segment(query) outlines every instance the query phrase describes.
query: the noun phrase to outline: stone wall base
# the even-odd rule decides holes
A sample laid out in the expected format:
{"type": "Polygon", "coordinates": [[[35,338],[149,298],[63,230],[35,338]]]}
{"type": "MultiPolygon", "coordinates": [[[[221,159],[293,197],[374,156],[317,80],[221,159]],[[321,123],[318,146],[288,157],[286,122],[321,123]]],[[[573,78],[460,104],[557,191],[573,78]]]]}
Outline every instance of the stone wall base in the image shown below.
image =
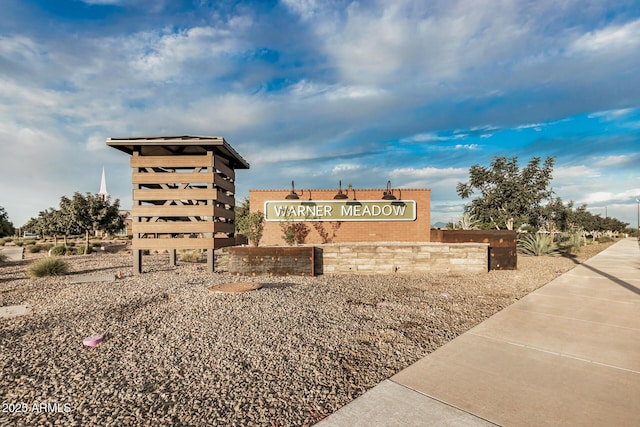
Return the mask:
{"type": "Polygon", "coordinates": [[[488,250],[488,244],[484,243],[398,243],[391,242],[371,244],[364,243],[342,244],[328,244],[315,247],[316,274],[343,274],[347,273],[368,274],[449,272],[487,272],[489,267],[488,250]]]}

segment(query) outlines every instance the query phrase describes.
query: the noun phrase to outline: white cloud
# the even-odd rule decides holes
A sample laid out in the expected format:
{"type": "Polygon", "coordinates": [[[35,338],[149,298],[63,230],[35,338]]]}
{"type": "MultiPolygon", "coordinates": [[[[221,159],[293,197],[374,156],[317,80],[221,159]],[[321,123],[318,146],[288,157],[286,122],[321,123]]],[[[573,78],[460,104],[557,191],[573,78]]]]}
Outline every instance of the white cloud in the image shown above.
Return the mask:
{"type": "Polygon", "coordinates": [[[303,20],[309,20],[313,18],[317,12],[320,7],[319,3],[315,0],[281,0],[290,10],[299,15],[300,15],[303,20]]]}
{"type": "Polygon", "coordinates": [[[164,82],[182,78],[183,74],[188,76],[192,74],[193,68],[199,68],[206,64],[210,75],[222,74],[229,67],[225,64],[224,55],[231,55],[247,48],[234,32],[241,31],[251,25],[250,19],[236,19],[227,28],[196,27],[175,33],[157,35],[153,33],[139,34],[135,39],[137,46],[133,46],[136,50],[130,53],[137,55],[137,58],[132,65],[133,69],[154,81],[164,82]]]}
{"type": "Polygon", "coordinates": [[[125,0],[80,0],[84,3],[91,5],[116,5],[121,3],[125,0]]]}
{"type": "Polygon", "coordinates": [[[514,129],[518,130],[525,129],[530,129],[532,128],[537,131],[541,131],[545,124],[539,123],[534,123],[530,124],[526,124],[518,126],[514,129]]]}
{"type": "Polygon", "coordinates": [[[640,194],[640,188],[635,188],[620,192],[616,192],[604,191],[594,192],[590,193],[582,199],[582,202],[588,204],[599,204],[607,202],[618,202],[627,200],[631,202],[635,200],[640,194]]]}
{"type": "Polygon", "coordinates": [[[422,133],[418,134],[412,136],[400,139],[400,142],[410,143],[415,142],[434,142],[445,141],[449,138],[442,137],[434,133],[422,133]]]}
{"type": "Polygon", "coordinates": [[[624,109],[620,109],[604,111],[593,113],[588,115],[589,118],[598,118],[602,119],[606,121],[614,121],[628,116],[638,109],[626,108],[624,109]]]}
{"type": "Polygon", "coordinates": [[[583,165],[579,165],[575,166],[562,166],[554,168],[553,174],[554,180],[559,181],[565,181],[573,179],[596,178],[600,176],[601,172],[597,168],[590,167],[583,165]]]}
{"type": "Polygon", "coordinates": [[[599,167],[613,167],[625,164],[629,162],[629,155],[610,155],[612,156],[600,157],[596,157],[594,164],[599,167]]]}
{"type": "Polygon", "coordinates": [[[346,163],[341,163],[336,165],[332,168],[331,173],[334,174],[351,171],[354,171],[362,168],[360,164],[346,163]]]}
{"type": "Polygon", "coordinates": [[[477,144],[457,144],[455,147],[456,150],[470,150],[470,151],[479,149],[479,145],[477,144]]]}
{"type": "Polygon", "coordinates": [[[455,177],[463,177],[468,173],[467,169],[459,168],[444,168],[427,167],[423,168],[401,168],[393,169],[390,173],[391,176],[395,178],[422,178],[439,179],[455,177]]]}
{"type": "Polygon", "coordinates": [[[589,32],[581,36],[574,42],[572,47],[574,51],[583,52],[608,51],[615,50],[634,49],[640,46],[640,19],[621,25],[613,25],[597,30],[589,32]]]}

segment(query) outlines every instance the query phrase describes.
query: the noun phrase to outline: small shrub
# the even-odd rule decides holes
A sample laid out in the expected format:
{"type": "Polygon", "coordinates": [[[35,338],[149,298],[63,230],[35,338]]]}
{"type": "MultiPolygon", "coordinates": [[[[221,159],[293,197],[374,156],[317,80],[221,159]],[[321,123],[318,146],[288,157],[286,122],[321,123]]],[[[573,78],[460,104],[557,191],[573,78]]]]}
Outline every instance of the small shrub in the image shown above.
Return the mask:
{"type": "Polygon", "coordinates": [[[567,240],[562,243],[563,250],[571,254],[575,254],[580,251],[580,248],[586,244],[587,244],[586,239],[579,233],[573,233],[568,236],[567,240]]]}
{"type": "MultiPolygon", "coordinates": [[[[75,253],[78,255],[84,255],[85,253],[85,249],[83,246],[79,246],[75,248],[75,253]]],[[[87,254],[91,254],[93,251],[91,246],[89,246],[88,249],[87,254]]]]}
{"type": "Polygon", "coordinates": [[[38,245],[32,244],[33,245],[28,245],[26,248],[27,251],[31,253],[37,253],[41,252],[42,248],[42,247],[38,245]]]}
{"type": "Polygon", "coordinates": [[[99,248],[103,246],[103,242],[101,241],[94,241],[96,242],[92,242],[91,247],[95,248],[99,248]]]}
{"type": "Polygon", "coordinates": [[[35,239],[25,239],[23,242],[24,245],[27,246],[33,245],[37,242],[36,241],[35,239]]]}
{"type": "Polygon", "coordinates": [[[0,246],[4,246],[5,244],[13,241],[14,240],[10,237],[3,237],[5,238],[0,238],[0,246]]]}
{"type": "Polygon", "coordinates": [[[1,253],[0,254],[0,265],[2,265],[6,263],[7,261],[7,256],[5,254],[1,253]]]}
{"type": "Polygon", "coordinates": [[[63,245],[59,245],[51,248],[50,253],[53,256],[60,256],[65,255],[67,251],[67,247],[63,245]]]}
{"type": "Polygon", "coordinates": [[[310,231],[309,227],[305,224],[301,222],[285,222],[280,225],[283,234],[282,238],[288,245],[299,244],[304,244],[306,238],[310,231]]]}
{"type": "Polygon", "coordinates": [[[181,253],[180,260],[186,262],[191,262],[195,263],[196,262],[200,262],[202,259],[201,253],[193,251],[192,251],[181,253]]]}
{"type": "Polygon", "coordinates": [[[549,234],[543,234],[538,233],[534,234],[528,234],[518,240],[517,245],[518,253],[526,255],[539,256],[555,256],[559,254],[559,249],[556,243],[554,242],[549,234]]]}
{"type": "Polygon", "coordinates": [[[611,237],[607,236],[601,236],[596,239],[598,243],[609,243],[614,241],[615,240],[611,237]]]}
{"type": "Polygon", "coordinates": [[[12,242],[14,243],[14,244],[19,247],[22,247],[24,243],[22,240],[16,240],[12,242]]]}
{"type": "Polygon", "coordinates": [[[29,275],[32,277],[36,277],[55,276],[66,275],[68,272],[68,265],[61,257],[46,257],[38,260],[31,264],[28,269],[29,275]]]}

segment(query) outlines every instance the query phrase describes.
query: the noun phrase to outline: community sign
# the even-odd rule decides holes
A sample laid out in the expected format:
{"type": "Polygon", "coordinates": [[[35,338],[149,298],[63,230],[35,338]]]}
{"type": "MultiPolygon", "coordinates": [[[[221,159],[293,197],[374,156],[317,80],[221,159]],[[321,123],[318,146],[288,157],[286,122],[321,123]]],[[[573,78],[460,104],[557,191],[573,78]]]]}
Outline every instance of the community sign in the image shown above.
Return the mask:
{"type": "Polygon", "coordinates": [[[276,201],[266,201],[264,206],[265,220],[270,221],[412,221],[416,220],[416,202],[412,200],[375,200],[371,201],[341,200],[312,201],[292,200],[280,200],[276,201]]]}

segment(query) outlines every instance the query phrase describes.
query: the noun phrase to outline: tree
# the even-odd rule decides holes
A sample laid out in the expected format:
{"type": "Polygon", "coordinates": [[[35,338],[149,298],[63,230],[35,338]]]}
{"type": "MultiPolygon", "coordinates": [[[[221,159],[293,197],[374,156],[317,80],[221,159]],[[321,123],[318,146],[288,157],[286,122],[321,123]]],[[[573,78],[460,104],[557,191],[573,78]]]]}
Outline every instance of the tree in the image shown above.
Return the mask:
{"type": "Polygon", "coordinates": [[[240,233],[246,236],[249,241],[255,246],[258,246],[263,234],[264,226],[264,214],[259,211],[254,212],[250,212],[242,217],[238,220],[236,220],[236,226],[240,233]]]}
{"type": "Polygon", "coordinates": [[[15,229],[12,222],[9,220],[8,215],[3,207],[0,207],[0,237],[11,236],[15,234],[15,229]]]}
{"type": "Polygon", "coordinates": [[[76,192],[71,199],[63,196],[60,201],[60,210],[62,214],[67,220],[68,230],[72,233],[85,233],[85,255],[89,250],[89,233],[95,231],[100,231],[111,233],[121,230],[124,226],[124,221],[122,217],[119,213],[119,201],[117,198],[112,204],[109,198],[105,198],[101,195],[88,193],[84,195],[76,192]]]}
{"type": "Polygon", "coordinates": [[[505,228],[511,230],[526,222],[537,227],[541,219],[542,202],[550,198],[553,193],[549,186],[552,176],[554,158],[547,157],[542,166],[540,157],[533,157],[525,168],[520,170],[517,157],[494,157],[490,168],[474,165],[469,169],[470,178],[467,183],[458,183],[456,190],[459,196],[463,199],[469,198],[477,189],[481,195],[473,200],[467,211],[472,214],[482,223],[487,223],[498,229],[505,228]]]}
{"type": "Polygon", "coordinates": [[[236,206],[234,210],[235,212],[235,220],[236,226],[245,216],[249,215],[250,211],[250,200],[247,198],[245,198],[240,205],[236,206]]]}

